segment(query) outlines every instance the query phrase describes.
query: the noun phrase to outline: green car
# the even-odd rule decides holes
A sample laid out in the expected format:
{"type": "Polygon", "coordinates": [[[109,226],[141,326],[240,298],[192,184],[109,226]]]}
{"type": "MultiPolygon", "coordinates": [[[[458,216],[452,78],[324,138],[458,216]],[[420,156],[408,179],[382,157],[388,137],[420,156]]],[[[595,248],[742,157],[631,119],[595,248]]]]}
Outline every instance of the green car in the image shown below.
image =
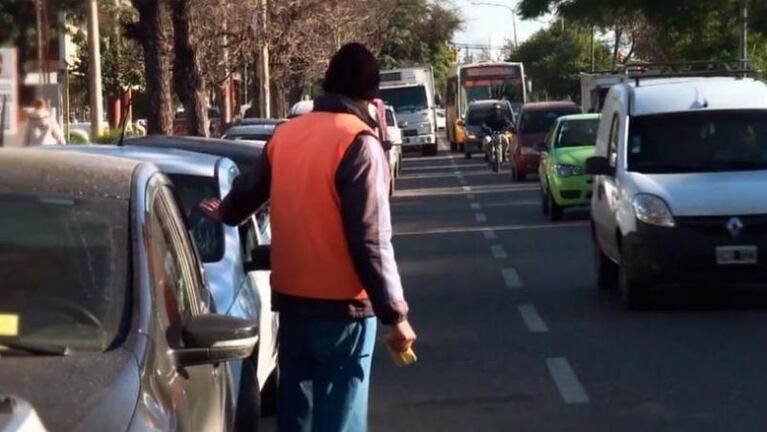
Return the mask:
{"type": "Polygon", "coordinates": [[[560,117],[547,136],[545,142],[540,145],[541,159],[539,166],[543,213],[553,220],[561,220],[563,208],[588,205],[591,199],[592,191],[592,177],[586,174],[584,169],[585,161],[595,153],[595,145],[601,114],[578,114],[560,117]]]}

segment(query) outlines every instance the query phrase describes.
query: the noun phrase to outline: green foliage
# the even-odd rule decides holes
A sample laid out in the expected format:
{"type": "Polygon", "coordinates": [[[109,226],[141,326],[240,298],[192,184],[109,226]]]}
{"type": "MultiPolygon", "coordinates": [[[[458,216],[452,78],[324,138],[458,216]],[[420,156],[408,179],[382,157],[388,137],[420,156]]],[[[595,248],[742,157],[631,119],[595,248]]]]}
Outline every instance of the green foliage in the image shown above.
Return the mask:
{"type": "Polygon", "coordinates": [[[436,90],[439,95],[444,87],[444,82],[450,67],[455,62],[449,44],[454,34],[462,27],[462,19],[457,11],[438,2],[429,2],[425,0],[398,0],[390,20],[391,24],[383,35],[383,41],[381,53],[381,65],[384,69],[422,65],[432,65],[434,69],[436,90]]]}
{"type": "MultiPolygon", "coordinates": [[[[563,32],[560,25],[556,24],[547,29],[541,30],[520,46],[510,60],[515,61],[520,61],[524,63],[528,77],[532,80],[534,93],[532,98],[540,100],[564,99],[577,100],[580,92],[578,73],[591,70],[591,34],[588,30],[575,26],[568,26],[563,32]]],[[[611,55],[609,49],[603,44],[596,40],[595,45],[595,65],[597,70],[609,69],[611,63],[611,55]]]]}

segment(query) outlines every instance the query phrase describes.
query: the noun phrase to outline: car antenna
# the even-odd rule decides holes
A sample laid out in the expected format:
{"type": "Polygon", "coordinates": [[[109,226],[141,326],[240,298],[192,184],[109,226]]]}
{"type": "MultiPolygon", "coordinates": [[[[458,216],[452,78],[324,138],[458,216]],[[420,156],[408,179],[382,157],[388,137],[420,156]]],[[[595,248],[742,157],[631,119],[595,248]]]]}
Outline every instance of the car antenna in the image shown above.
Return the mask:
{"type": "Polygon", "coordinates": [[[121,122],[120,129],[121,127],[120,136],[117,144],[118,148],[124,146],[124,138],[127,126],[127,115],[128,109],[132,102],[132,96],[127,102],[123,108],[122,113],[121,122]]]}

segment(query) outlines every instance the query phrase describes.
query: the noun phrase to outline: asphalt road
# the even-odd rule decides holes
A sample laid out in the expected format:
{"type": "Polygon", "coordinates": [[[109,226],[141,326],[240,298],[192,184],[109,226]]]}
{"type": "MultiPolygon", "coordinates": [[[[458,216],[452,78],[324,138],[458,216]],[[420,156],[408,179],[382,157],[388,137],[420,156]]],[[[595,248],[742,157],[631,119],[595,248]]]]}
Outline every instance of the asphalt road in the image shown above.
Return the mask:
{"type": "Polygon", "coordinates": [[[568,212],[563,222],[550,223],[542,216],[537,181],[514,185],[507,174],[492,174],[478,156],[471,160],[444,152],[436,158],[407,158],[392,204],[397,258],[419,338],[416,346],[419,362],[407,368],[394,367],[381,343],[374,362],[370,406],[371,431],[767,431],[767,413],[763,408],[767,393],[767,308],[763,307],[766,294],[688,291],[665,296],[659,308],[645,312],[625,312],[616,294],[599,292],[595,286],[587,211],[568,212]]]}

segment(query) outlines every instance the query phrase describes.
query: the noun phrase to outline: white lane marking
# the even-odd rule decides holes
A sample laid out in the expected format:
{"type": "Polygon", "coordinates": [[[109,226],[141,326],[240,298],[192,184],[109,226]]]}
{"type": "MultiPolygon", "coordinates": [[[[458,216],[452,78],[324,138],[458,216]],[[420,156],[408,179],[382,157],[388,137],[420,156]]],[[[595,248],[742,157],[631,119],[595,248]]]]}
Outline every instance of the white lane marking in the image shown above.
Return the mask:
{"type": "MultiPolygon", "coordinates": [[[[446,169],[450,169],[452,167],[449,165],[430,165],[428,166],[409,166],[403,167],[403,171],[407,172],[416,171],[442,170],[446,169]]],[[[469,168],[482,168],[488,166],[485,164],[465,164],[460,166],[462,169],[469,168]]]]}
{"type": "Polygon", "coordinates": [[[519,289],[525,287],[520,277],[517,272],[514,268],[507,268],[502,270],[502,276],[506,285],[510,289],[519,289]]]}
{"type": "Polygon", "coordinates": [[[490,229],[488,230],[484,230],[483,233],[484,237],[488,240],[492,240],[497,239],[497,236],[494,230],[490,229]]]}
{"type": "Polygon", "coordinates": [[[475,216],[476,221],[479,222],[487,222],[487,218],[485,214],[481,213],[476,213],[475,216]]]}
{"type": "Polygon", "coordinates": [[[504,259],[508,257],[508,255],[502,245],[494,245],[492,246],[491,247],[491,251],[494,258],[499,259],[504,259]]]}
{"type": "Polygon", "coordinates": [[[481,205],[478,203],[474,203],[474,202],[470,204],[470,207],[474,210],[479,210],[481,209],[481,205]]]}
{"type": "Polygon", "coordinates": [[[397,237],[402,236],[439,235],[458,234],[465,234],[478,232],[482,232],[487,230],[504,231],[550,230],[555,229],[562,229],[577,228],[581,229],[589,226],[589,222],[581,221],[545,224],[533,224],[505,225],[483,226],[479,227],[475,225],[456,227],[444,227],[414,231],[395,231],[393,235],[397,237]]]}
{"type": "Polygon", "coordinates": [[[471,187],[469,186],[463,186],[462,189],[467,192],[471,191],[471,187]]]}
{"type": "Polygon", "coordinates": [[[548,332],[548,327],[533,304],[523,304],[518,306],[519,311],[525,324],[530,332],[535,333],[543,333],[548,332]]]}
{"type": "Polygon", "coordinates": [[[546,358],[546,363],[550,374],[556,385],[565,403],[570,404],[582,404],[589,403],[589,398],[571,366],[565,357],[546,358]]]}

